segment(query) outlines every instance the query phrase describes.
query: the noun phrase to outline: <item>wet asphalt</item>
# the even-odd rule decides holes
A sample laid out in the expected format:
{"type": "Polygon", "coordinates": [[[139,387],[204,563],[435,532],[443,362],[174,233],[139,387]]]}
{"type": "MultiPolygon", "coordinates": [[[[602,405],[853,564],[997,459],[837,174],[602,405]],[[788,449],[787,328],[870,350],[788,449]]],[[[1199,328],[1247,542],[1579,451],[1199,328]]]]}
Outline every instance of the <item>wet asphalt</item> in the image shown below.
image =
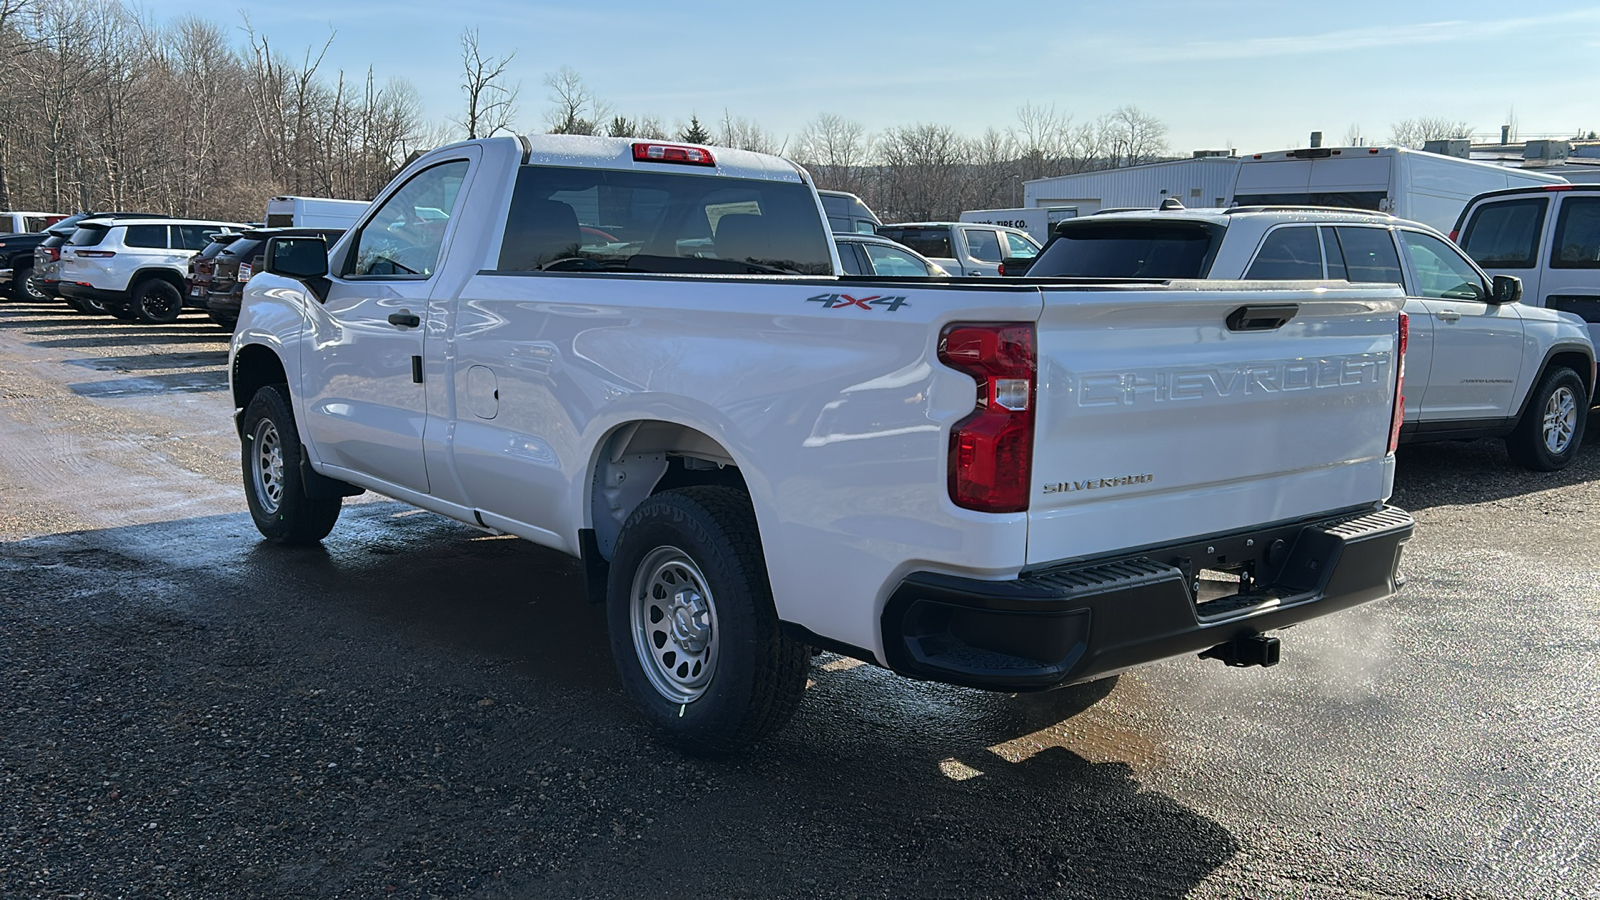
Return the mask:
{"type": "Polygon", "coordinates": [[[1263,897],[1600,897],[1600,561],[1600,437],[1589,441],[1575,467],[1548,476],[1515,470],[1496,441],[1405,447],[1394,500],[1420,522],[1404,563],[1410,582],[1398,598],[1283,631],[1283,664],[1245,671],[1187,658],[1056,693],[1013,697],[912,682],[835,656],[819,656],[801,712],[769,745],[734,761],[691,760],[653,742],[632,716],[608,656],[603,611],[584,602],[579,568],[567,557],[372,497],[353,503],[322,547],[294,550],[261,543],[245,512],[226,388],[224,334],[191,313],[172,326],[127,326],[44,305],[0,305],[0,897],[670,897],[1263,897]]]}

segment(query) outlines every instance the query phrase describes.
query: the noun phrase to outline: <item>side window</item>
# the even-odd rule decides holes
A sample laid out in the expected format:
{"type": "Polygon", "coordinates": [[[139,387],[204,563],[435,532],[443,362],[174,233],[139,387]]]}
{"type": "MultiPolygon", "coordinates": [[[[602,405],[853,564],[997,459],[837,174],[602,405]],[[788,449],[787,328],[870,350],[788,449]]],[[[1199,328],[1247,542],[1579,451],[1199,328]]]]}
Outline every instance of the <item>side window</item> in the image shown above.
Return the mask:
{"type": "Polygon", "coordinates": [[[967,242],[970,255],[979,261],[999,263],[1002,259],[998,236],[996,232],[985,229],[962,229],[967,242]]]}
{"type": "Polygon", "coordinates": [[[1020,235],[1007,232],[1003,234],[1006,240],[1010,258],[1032,258],[1038,255],[1039,249],[1031,242],[1020,235]]]}
{"type": "Polygon", "coordinates": [[[1315,227],[1280,227],[1268,234],[1245,276],[1246,280],[1317,280],[1323,277],[1322,257],[1315,227]]]}
{"type": "Polygon", "coordinates": [[[1399,259],[1392,236],[1386,228],[1341,226],[1334,229],[1344,260],[1349,281],[1359,283],[1387,283],[1403,285],[1399,259]]]}
{"type": "Polygon", "coordinates": [[[1568,196],[1562,201],[1555,228],[1550,265],[1554,268],[1600,268],[1600,197],[1578,197],[1568,196]]]}
{"type": "Polygon", "coordinates": [[[1422,232],[1404,231],[1402,235],[1411,261],[1418,278],[1418,295],[1427,298],[1458,300],[1484,300],[1488,295],[1487,287],[1479,274],[1465,258],[1445,241],[1422,232]]]}
{"type": "Polygon", "coordinates": [[[418,173],[387,200],[364,225],[356,240],[355,250],[344,271],[348,276],[394,276],[406,278],[425,278],[431,276],[438,263],[444,235],[469,166],[466,160],[439,164],[418,173]]]}
{"type": "Polygon", "coordinates": [[[1539,242],[1548,204],[1548,197],[1539,197],[1486,203],[1474,211],[1461,236],[1460,245],[1467,254],[1481,266],[1495,268],[1531,268],[1536,266],[1539,242]]]}
{"type": "Polygon", "coordinates": [[[153,248],[166,249],[168,245],[167,225],[128,225],[124,237],[124,246],[142,248],[153,248]]]}
{"type": "Polygon", "coordinates": [[[180,225],[174,226],[179,238],[177,245],[184,249],[197,250],[203,250],[210,242],[210,237],[221,230],[220,226],[200,225],[180,225]]]}
{"type": "Polygon", "coordinates": [[[867,274],[864,270],[855,248],[851,242],[838,242],[837,247],[841,264],[845,273],[851,275],[863,275],[867,274]]]}
{"type": "Polygon", "coordinates": [[[879,234],[894,241],[905,245],[926,257],[939,258],[951,258],[953,254],[950,242],[950,228],[942,226],[908,227],[879,229],[879,234]]]}
{"type": "Polygon", "coordinates": [[[902,276],[923,277],[929,275],[928,267],[917,259],[895,248],[879,244],[868,243],[861,245],[871,260],[876,274],[886,276],[902,276]]]}

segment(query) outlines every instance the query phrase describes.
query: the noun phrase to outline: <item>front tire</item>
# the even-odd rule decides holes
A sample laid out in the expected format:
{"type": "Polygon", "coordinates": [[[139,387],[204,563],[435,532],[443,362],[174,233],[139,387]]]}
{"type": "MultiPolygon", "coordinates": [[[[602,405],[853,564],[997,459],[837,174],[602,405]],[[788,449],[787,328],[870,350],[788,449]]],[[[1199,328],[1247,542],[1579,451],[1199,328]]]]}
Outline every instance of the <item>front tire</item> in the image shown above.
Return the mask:
{"type": "Polygon", "coordinates": [[[31,267],[19,272],[14,272],[15,283],[18,287],[17,299],[21,301],[40,303],[49,302],[51,298],[40,289],[35,268],[31,267]]]}
{"type": "Polygon", "coordinates": [[[243,421],[241,457],[245,490],[250,511],[256,527],[270,541],[289,545],[317,543],[330,533],[342,509],[342,498],[313,498],[306,495],[301,477],[302,449],[285,385],[269,385],[259,389],[247,407],[243,421]]]}
{"type": "Polygon", "coordinates": [[[170,283],[159,278],[151,278],[138,286],[131,297],[132,307],[140,321],[152,324],[164,324],[176,321],[183,308],[183,296],[181,291],[170,283]]]}
{"type": "Polygon", "coordinates": [[[1570,368],[1556,367],[1546,372],[1533,390],[1516,428],[1505,440],[1508,453],[1513,460],[1524,467],[1538,471],[1556,471],[1566,467],[1575,459],[1583,441],[1589,404],[1588,394],[1582,378],[1570,368]]]}
{"type": "Polygon", "coordinates": [[[742,751],[780,729],[789,720],[803,696],[810,656],[807,648],[780,633],[755,519],[746,494],[728,487],[699,486],[665,491],[648,498],[627,518],[610,565],[607,617],[612,652],[624,686],[654,732],[666,742],[693,754],[722,755],[742,751]]]}

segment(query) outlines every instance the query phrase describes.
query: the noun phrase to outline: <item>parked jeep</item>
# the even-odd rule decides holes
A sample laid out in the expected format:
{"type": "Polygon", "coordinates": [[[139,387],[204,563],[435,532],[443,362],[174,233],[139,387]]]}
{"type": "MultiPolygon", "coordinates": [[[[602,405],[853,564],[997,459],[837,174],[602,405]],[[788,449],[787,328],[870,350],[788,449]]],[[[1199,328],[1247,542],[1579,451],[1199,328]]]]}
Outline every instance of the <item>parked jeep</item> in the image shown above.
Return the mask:
{"type": "Polygon", "coordinates": [[[63,248],[60,272],[60,293],[70,299],[98,302],[116,319],[167,322],[175,320],[183,308],[187,259],[209,244],[213,235],[227,229],[239,230],[245,227],[235,223],[187,219],[85,219],[63,248]]]}

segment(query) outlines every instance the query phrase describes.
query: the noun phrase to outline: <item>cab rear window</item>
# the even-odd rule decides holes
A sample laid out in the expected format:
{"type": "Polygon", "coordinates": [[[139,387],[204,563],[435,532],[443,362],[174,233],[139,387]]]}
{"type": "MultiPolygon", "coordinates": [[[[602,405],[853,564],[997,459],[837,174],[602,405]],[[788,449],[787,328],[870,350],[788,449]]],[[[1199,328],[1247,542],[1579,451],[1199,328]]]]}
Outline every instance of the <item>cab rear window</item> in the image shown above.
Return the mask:
{"type": "Polygon", "coordinates": [[[1057,236],[1041,253],[1027,273],[1032,277],[1143,278],[1177,279],[1204,278],[1208,273],[1215,251],[1224,230],[1222,226],[1199,222],[1145,223],[1083,222],[1058,227],[1057,236]]]}
{"type": "Polygon", "coordinates": [[[498,260],[498,271],[618,271],[683,274],[759,274],[832,275],[833,265],[828,232],[810,189],[801,183],[574,167],[525,166],[519,171],[498,260]]]}
{"type": "Polygon", "coordinates": [[[951,244],[950,229],[946,226],[916,227],[902,227],[888,226],[877,229],[880,235],[910,248],[923,256],[934,258],[953,258],[951,244]]]}

